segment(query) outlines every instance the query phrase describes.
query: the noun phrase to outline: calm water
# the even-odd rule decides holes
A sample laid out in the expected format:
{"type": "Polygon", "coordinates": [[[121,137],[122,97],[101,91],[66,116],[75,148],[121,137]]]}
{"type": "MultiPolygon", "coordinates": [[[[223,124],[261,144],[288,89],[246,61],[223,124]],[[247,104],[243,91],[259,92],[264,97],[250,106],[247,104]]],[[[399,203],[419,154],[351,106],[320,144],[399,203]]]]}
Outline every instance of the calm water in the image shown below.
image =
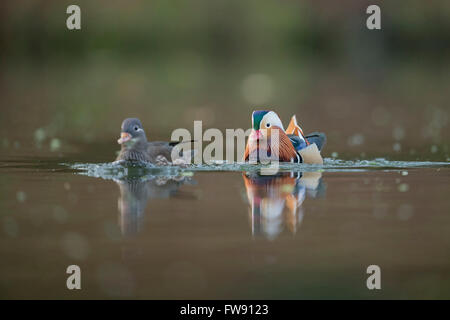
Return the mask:
{"type": "Polygon", "coordinates": [[[393,162],[382,159],[367,161],[343,161],[327,159],[323,167],[285,165],[277,174],[252,166],[220,165],[185,168],[126,168],[109,164],[89,164],[56,158],[3,157],[0,161],[0,298],[13,298],[284,298],[450,298],[450,185],[450,162],[393,162]],[[382,291],[369,291],[366,287],[366,267],[372,264],[380,265],[382,273],[382,291]],[[82,289],[77,291],[66,290],[66,267],[73,264],[80,265],[82,272],[82,289]]]}

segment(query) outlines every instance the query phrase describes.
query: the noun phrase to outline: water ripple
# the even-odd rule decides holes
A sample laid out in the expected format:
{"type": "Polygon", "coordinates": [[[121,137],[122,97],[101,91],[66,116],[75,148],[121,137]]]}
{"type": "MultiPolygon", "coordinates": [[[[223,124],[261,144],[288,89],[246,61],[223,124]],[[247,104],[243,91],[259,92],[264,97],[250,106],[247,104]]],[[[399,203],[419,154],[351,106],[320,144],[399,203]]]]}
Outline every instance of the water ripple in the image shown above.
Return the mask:
{"type": "Polygon", "coordinates": [[[127,177],[131,177],[142,178],[156,176],[189,176],[196,172],[233,172],[266,170],[269,175],[271,171],[283,171],[310,172],[314,171],[337,172],[341,172],[379,170],[394,170],[418,168],[435,168],[450,167],[450,162],[412,161],[393,161],[382,158],[378,158],[371,160],[343,160],[326,158],[323,165],[296,164],[290,163],[280,163],[278,167],[268,165],[241,163],[235,163],[231,164],[224,162],[216,162],[212,164],[193,165],[189,165],[185,167],[175,166],[156,166],[151,164],[141,163],[96,163],[98,164],[86,163],[64,164],[71,168],[78,174],[107,179],[119,179],[127,177]]]}

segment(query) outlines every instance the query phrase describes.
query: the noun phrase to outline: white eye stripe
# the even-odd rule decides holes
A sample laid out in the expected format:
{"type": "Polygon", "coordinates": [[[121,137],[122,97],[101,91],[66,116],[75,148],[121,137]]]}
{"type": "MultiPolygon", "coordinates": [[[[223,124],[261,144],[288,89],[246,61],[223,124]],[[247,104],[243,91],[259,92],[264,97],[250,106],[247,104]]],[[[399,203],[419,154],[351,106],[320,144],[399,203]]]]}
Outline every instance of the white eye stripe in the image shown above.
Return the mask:
{"type": "Polygon", "coordinates": [[[263,121],[266,123],[266,127],[268,124],[271,128],[271,126],[276,126],[280,128],[284,131],[284,128],[281,121],[276,113],[272,111],[270,111],[263,117],[263,121]]]}

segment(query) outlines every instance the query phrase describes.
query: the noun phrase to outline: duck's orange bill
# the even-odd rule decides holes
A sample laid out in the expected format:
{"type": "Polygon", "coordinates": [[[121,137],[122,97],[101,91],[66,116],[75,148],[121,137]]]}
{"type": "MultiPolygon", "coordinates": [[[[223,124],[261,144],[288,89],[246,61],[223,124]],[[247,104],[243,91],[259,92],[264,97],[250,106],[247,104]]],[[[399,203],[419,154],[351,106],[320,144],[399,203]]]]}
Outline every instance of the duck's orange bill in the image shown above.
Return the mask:
{"type": "Polygon", "coordinates": [[[118,144],[121,144],[128,141],[132,138],[130,134],[125,132],[122,132],[121,135],[120,139],[117,140],[118,144]]]}

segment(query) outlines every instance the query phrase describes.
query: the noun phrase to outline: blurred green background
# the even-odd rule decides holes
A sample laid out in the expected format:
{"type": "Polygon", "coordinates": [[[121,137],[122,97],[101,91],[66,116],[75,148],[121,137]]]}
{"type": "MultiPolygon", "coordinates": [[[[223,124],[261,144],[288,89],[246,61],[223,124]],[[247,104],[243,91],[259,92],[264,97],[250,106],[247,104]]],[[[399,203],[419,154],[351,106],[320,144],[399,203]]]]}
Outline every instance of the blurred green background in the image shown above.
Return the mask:
{"type": "Polygon", "coordinates": [[[449,161],[450,33],[450,1],[275,1],[207,1],[159,1],[1,1],[0,6],[0,153],[4,155],[70,156],[93,161],[113,160],[122,119],[136,115],[143,121],[149,139],[169,139],[173,129],[183,127],[192,130],[193,120],[203,120],[203,128],[249,128],[251,123],[250,115],[255,106],[266,106],[278,112],[285,124],[294,113],[306,132],[320,130],[329,136],[324,156],[336,155],[340,158],[363,158],[384,157],[389,159],[449,161]],[[367,30],[365,10],[370,3],[381,6],[382,30],[367,30]],[[81,31],[71,31],[66,28],[66,7],[74,3],[81,7],[81,31]]]}

